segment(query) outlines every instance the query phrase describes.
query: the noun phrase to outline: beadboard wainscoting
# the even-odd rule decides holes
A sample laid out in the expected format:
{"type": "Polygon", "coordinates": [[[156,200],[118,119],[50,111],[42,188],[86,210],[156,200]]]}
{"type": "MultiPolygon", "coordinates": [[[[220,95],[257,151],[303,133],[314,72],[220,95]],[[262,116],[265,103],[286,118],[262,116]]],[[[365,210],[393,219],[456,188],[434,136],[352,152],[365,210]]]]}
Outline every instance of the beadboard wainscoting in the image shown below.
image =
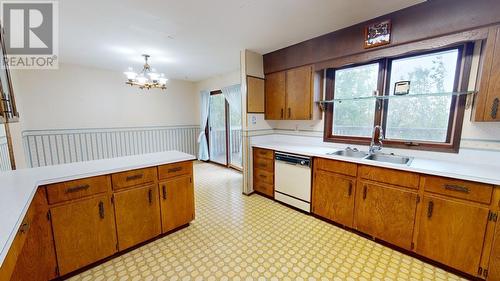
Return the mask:
{"type": "Polygon", "coordinates": [[[80,129],[36,130],[23,132],[23,137],[28,167],[36,167],[117,157],[157,152],[171,150],[176,150],[195,155],[197,154],[197,139],[200,131],[199,126],[164,126],[158,127],[118,128],[80,129]]]}
{"type": "Polygon", "coordinates": [[[0,171],[6,171],[11,170],[10,158],[9,154],[9,150],[8,146],[7,139],[5,136],[1,136],[0,139],[0,171]]]}

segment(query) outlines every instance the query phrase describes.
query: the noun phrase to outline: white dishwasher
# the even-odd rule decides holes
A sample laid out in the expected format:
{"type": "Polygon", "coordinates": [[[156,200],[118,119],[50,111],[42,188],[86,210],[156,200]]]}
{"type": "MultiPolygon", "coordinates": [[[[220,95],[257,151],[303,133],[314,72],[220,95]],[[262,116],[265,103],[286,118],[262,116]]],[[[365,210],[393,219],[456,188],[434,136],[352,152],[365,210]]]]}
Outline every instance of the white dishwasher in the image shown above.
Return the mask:
{"type": "Polygon", "coordinates": [[[275,200],[279,201],[307,212],[310,212],[311,192],[311,157],[275,152],[275,200]]]}

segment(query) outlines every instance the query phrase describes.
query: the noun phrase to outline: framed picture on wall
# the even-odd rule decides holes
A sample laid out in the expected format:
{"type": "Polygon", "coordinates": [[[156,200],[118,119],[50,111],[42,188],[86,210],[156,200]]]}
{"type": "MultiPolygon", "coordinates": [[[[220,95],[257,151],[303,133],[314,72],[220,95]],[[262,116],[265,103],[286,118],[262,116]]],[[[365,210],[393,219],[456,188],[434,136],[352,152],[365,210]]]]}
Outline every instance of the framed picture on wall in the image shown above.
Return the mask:
{"type": "Polygon", "coordinates": [[[365,27],[365,33],[364,48],[371,48],[380,46],[385,45],[390,43],[391,35],[391,20],[386,20],[379,22],[370,24],[365,27]]]}

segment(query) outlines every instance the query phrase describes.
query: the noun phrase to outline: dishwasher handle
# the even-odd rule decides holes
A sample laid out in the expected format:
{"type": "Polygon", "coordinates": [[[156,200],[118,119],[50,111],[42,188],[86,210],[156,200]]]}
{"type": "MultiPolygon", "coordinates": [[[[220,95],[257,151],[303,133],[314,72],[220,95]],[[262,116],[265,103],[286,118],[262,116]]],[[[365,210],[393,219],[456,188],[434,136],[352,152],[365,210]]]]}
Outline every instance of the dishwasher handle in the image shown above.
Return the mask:
{"type": "Polygon", "coordinates": [[[278,162],[290,165],[308,167],[312,166],[311,165],[311,159],[307,157],[293,155],[276,153],[275,156],[275,161],[278,162]]]}

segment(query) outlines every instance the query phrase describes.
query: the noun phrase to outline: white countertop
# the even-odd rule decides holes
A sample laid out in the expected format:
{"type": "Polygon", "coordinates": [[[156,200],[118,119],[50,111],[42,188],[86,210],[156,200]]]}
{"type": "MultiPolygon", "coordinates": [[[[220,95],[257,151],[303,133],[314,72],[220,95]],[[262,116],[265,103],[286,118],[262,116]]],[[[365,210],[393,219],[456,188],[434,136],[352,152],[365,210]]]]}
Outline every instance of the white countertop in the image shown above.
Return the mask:
{"type": "Polygon", "coordinates": [[[23,169],[5,172],[0,172],[0,265],[2,264],[34,196],[38,186],[101,175],[159,165],[191,160],[195,160],[194,156],[178,151],[169,151],[165,152],[138,155],[107,159],[82,162],[28,169],[23,169]]]}
{"type": "Polygon", "coordinates": [[[408,165],[404,165],[381,162],[357,158],[333,155],[327,155],[326,153],[334,152],[341,149],[323,146],[311,146],[295,144],[287,144],[279,142],[268,142],[264,143],[255,143],[251,146],[269,149],[282,152],[297,154],[314,157],[318,157],[337,160],[380,167],[390,168],[400,170],[453,178],[478,182],[491,184],[500,185],[500,167],[496,166],[482,165],[438,160],[413,157],[413,161],[408,165]]]}

